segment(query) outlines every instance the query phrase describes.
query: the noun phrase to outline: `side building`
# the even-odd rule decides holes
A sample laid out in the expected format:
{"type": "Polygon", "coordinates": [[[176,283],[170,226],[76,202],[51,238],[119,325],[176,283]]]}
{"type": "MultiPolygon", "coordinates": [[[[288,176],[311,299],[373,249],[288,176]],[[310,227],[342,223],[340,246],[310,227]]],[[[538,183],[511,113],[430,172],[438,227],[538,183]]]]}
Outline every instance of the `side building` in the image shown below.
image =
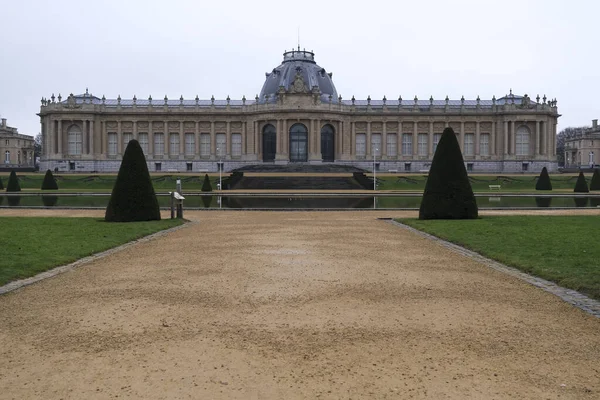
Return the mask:
{"type": "Polygon", "coordinates": [[[34,137],[18,133],[18,128],[7,126],[7,119],[2,118],[0,124],[0,155],[3,161],[0,165],[1,170],[21,169],[26,168],[30,169],[34,167],[34,137]]]}
{"type": "Polygon", "coordinates": [[[95,97],[86,90],[84,94],[43,98],[40,113],[43,148],[41,167],[62,171],[101,172],[118,170],[128,140],[138,139],[145,153],[150,171],[182,171],[197,172],[226,170],[263,163],[285,164],[290,163],[331,163],[352,165],[369,170],[376,168],[382,171],[415,172],[428,170],[443,129],[451,126],[457,134],[468,171],[476,172],[538,172],[544,167],[556,171],[556,131],[558,115],[556,100],[511,93],[500,98],[467,100],[433,99],[384,99],[345,100],[337,92],[330,72],[316,64],[313,51],[285,51],[281,64],[267,73],[261,92],[254,100],[242,99],[209,100],[191,99],[138,99],[135,95],[131,99],[95,97]]]}
{"type": "Polygon", "coordinates": [[[593,167],[600,164],[600,127],[597,119],[593,119],[591,128],[579,129],[564,137],[564,152],[565,168],[582,168],[593,167]]]}

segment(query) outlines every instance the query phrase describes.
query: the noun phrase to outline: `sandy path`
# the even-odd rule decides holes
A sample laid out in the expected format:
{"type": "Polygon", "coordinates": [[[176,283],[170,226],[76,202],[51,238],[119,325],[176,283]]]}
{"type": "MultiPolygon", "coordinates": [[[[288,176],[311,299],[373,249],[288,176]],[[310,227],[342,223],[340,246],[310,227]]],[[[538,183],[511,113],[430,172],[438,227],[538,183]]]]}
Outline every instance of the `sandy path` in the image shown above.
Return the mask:
{"type": "MultiPolygon", "coordinates": [[[[489,398],[598,399],[600,392],[600,321],[540,290],[453,253],[446,248],[375,218],[415,214],[380,212],[190,212],[186,216],[200,222],[151,242],[143,243],[73,271],[0,297],[0,399],[51,399],[128,398],[163,399],[426,398],[489,398]]],[[[1,210],[6,215],[23,210],[1,210]]]]}

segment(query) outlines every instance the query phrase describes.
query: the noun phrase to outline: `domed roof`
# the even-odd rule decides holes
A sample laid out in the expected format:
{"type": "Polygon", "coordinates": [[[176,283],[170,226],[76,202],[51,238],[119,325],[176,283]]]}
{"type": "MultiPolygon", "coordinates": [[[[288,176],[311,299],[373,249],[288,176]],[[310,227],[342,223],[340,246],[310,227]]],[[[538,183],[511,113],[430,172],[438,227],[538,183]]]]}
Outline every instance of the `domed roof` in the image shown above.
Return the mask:
{"type": "Polygon", "coordinates": [[[299,50],[288,51],[283,54],[284,58],[282,64],[275,68],[270,73],[266,73],[266,79],[259,96],[259,103],[274,102],[276,101],[279,88],[282,87],[287,91],[302,92],[310,93],[315,86],[321,91],[321,102],[329,102],[330,96],[332,102],[338,103],[338,95],[332,80],[332,73],[327,73],[325,69],[316,64],[313,51],[299,50]],[[301,83],[304,83],[304,89],[301,88],[301,83]]]}

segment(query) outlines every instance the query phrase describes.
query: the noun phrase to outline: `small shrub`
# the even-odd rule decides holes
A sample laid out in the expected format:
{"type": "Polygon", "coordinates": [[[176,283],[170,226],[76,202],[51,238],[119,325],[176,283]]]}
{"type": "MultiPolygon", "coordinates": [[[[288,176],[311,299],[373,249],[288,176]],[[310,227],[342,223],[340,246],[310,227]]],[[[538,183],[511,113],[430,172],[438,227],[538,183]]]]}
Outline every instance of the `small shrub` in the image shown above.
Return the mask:
{"type": "Polygon", "coordinates": [[[419,219],[474,219],[478,217],[478,208],[467,173],[458,141],[452,128],[446,128],[443,132],[432,161],[419,211],[419,219]]]}
{"type": "Polygon", "coordinates": [[[146,160],[138,140],[131,140],[128,144],[124,154],[115,184],[112,191],[105,215],[105,220],[111,222],[124,222],[139,221],[160,220],[160,210],[157,198],[152,183],[147,166],[146,160]]]}
{"type": "Polygon", "coordinates": [[[544,167],[541,172],[540,175],[537,180],[535,189],[538,190],[552,190],[552,187],[550,179],[546,167],[544,167]]]}
{"type": "Polygon", "coordinates": [[[598,169],[594,169],[594,172],[590,183],[589,190],[600,190],[600,173],[598,169]]]}
{"type": "Polygon", "coordinates": [[[202,186],[201,191],[206,192],[210,192],[212,191],[212,187],[208,174],[205,174],[204,180],[202,186]]]}
{"type": "Polygon", "coordinates": [[[20,192],[21,190],[20,185],[18,179],[14,170],[12,170],[10,174],[6,189],[7,192],[20,192]]]}
{"type": "Polygon", "coordinates": [[[583,172],[580,171],[579,175],[574,188],[574,192],[577,193],[587,193],[590,191],[589,190],[586,179],[585,178],[583,172]]]}

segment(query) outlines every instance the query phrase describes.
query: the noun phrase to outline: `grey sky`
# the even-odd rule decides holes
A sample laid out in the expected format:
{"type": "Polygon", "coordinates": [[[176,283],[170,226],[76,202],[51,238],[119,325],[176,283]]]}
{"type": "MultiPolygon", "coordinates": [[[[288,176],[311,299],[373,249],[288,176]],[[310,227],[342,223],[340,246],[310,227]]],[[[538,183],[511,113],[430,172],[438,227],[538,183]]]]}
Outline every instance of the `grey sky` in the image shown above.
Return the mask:
{"type": "Polygon", "coordinates": [[[452,99],[501,97],[509,92],[557,98],[560,113],[559,128],[590,124],[591,119],[600,118],[599,31],[600,3],[592,1],[527,0],[494,2],[462,0],[446,1],[324,1],[280,2],[251,0],[203,1],[104,0],[100,1],[17,1],[3,0],[1,8],[0,114],[22,133],[32,135],[39,133],[38,113],[41,97],[83,93],[86,87],[96,96],[152,98],[211,98],[253,98],[261,89],[266,73],[281,63],[283,51],[297,45],[297,29],[300,28],[300,47],[315,51],[316,62],[332,74],[337,90],[344,98],[402,98],[443,99],[447,95],[452,99]]]}

